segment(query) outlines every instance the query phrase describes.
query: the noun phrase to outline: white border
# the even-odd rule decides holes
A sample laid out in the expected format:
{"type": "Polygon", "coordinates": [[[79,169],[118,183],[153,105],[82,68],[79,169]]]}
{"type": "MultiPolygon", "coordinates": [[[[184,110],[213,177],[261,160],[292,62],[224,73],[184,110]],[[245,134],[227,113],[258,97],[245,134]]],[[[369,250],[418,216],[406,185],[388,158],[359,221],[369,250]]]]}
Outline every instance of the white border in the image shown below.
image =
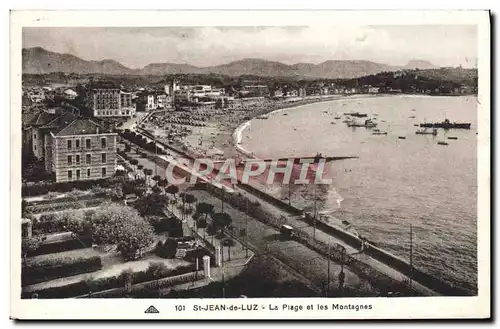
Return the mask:
{"type": "Polygon", "coordinates": [[[484,318],[490,316],[490,150],[490,29],[488,12],[483,11],[285,11],[132,11],[12,11],[10,37],[11,45],[11,177],[11,248],[11,317],[22,319],[223,319],[394,319],[417,318],[484,318]],[[21,135],[16,133],[20,126],[20,109],[21,35],[21,26],[218,26],[331,25],[353,25],[474,24],[478,24],[478,67],[479,71],[478,120],[479,131],[478,150],[478,297],[405,298],[389,299],[384,298],[330,299],[327,303],[373,304],[372,311],[328,312],[260,312],[256,314],[249,312],[189,312],[175,313],[174,305],[184,304],[189,311],[192,304],[215,304],[220,303],[251,304],[256,303],[265,305],[286,303],[303,305],[325,303],[325,299],[277,299],[219,300],[211,299],[161,300],[125,299],[111,300],[19,300],[20,242],[20,225],[16,225],[20,216],[20,153],[21,135]],[[149,315],[142,313],[152,302],[162,313],[155,315],[149,315]]]}

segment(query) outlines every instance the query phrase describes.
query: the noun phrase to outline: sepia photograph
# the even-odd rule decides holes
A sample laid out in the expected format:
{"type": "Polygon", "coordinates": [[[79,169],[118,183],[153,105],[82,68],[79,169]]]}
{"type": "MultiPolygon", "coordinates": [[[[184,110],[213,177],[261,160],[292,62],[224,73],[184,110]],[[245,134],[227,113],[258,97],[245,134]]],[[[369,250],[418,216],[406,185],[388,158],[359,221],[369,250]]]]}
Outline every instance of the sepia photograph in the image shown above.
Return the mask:
{"type": "MultiPolygon", "coordinates": [[[[48,299],[98,307],[102,302],[139,303],[136,316],[223,316],[232,308],[254,319],[270,316],[307,316],[323,311],[322,318],[377,317],[383,301],[385,318],[392,318],[390,306],[405,301],[429,306],[453,298],[476,303],[469,316],[489,314],[489,192],[490,117],[489,98],[489,47],[489,21],[488,12],[464,12],[460,15],[408,15],[410,23],[360,19],[378,16],[376,12],[353,13],[357,24],[309,19],[308,25],[285,19],[282,25],[248,14],[248,19],[240,26],[231,20],[201,24],[161,24],[162,20],[117,22],[120,16],[101,26],[102,17],[82,14],[73,24],[56,11],[47,16],[17,12],[12,39],[12,67],[19,71],[11,87],[13,97],[11,181],[16,185],[11,202],[20,211],[12,213],[12,298],[41,309],[48,299]]],[[[438,317],[442,314],[429,312],[421,317],[438,317]]]]}

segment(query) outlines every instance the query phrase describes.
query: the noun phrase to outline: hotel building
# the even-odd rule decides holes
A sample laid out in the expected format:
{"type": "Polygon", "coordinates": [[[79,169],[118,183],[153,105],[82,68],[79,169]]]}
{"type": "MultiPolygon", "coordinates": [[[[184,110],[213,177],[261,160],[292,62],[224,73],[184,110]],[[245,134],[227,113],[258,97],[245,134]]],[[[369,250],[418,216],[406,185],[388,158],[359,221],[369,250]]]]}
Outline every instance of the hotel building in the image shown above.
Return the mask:
{"type": "Polygon", "coordinates": [[[90,104],[93,111],[93,116],[98,118],[115,117],[131,117],[135,116],[136,110],[135,104],[132,101],[133,94],[131,93],[124,92],[117,88],[97,88],[91,90],[90,97],[90,104]]]}
{"type": "Polygon", "coordinates": [[[116,156],[117,134],[106,129],[90,119],[79,118],[66,125],[45,135],[45,167],[48,172],[54,173],[56,182],[67,182],[72,181],[106,179],[112,177],[115,172],[117,158],[116,156]]]}

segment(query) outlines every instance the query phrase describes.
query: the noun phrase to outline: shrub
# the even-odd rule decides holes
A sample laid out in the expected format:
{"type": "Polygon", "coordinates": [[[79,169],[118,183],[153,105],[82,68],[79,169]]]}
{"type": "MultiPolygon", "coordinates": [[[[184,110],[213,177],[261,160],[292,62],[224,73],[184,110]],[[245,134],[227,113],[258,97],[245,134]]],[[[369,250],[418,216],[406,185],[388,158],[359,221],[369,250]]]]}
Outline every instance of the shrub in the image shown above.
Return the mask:
{"type": "Polygon", "coordinates": [[[25,285],[46,281],[58,278],[96,271],[102,268],[101,259],[99,256],[89,258],[69,259],[50,259],[24,266],[22,269],[22,284],[25,285]]]}
{"type": "MultiPolygon", "coordinates": [[[[87,190],[91,189],[95,185],[102,187],[108,187],[114,184],[115,179],[100,179],[96,180],[81,181],[63,182],[58,183],[50,181],[42,181],[34,183],[23,183],[22,188],[22,197],[31,196],[35,196],[49,193],[50,192],[57,192],[66,193],[71,191],[75,189],[80,190],[87,190]]],[[[120,181],[119,177],[117,180],[120,181]]]]}
{"type": "Polygon", "coordinates": [[[28,256],[33,256],[66,251],[91,247],[92,245],[92,237],[80,237],[77,239],[75,238],[67,240],[50,243],[43,243],[35,250],[28,252],[28,256]]]}
{"type": "Polygon", "coordinates": [[[177,249],[178,242],[173,239],[169,238],[164,242],[166,243],[161,243],[161,240],[158,244],[155,251],[156,255],[163,258],[174,258],[176,253],[177,249]]]}

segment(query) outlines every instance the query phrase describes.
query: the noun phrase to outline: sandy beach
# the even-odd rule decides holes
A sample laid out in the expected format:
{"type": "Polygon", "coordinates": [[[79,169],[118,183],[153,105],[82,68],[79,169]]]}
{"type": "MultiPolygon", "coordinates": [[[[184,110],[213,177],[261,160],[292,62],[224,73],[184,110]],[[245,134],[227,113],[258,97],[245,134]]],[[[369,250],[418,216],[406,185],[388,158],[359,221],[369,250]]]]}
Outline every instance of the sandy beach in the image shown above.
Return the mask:
{"type": "Polygon", "coordinates": [[[319,102],[325,102],[335,100],[340,100],[346,98],[352,98],[352,96],[335,95],[326,97],[313,97],[300,99],[292,102],[268,100],[262,100],[259,102],[238,108],[228,109],[224,115],[213,116],[205,127],[193,127],[191,133],[184,138],[182,142],[189,152],[198,155],[202,155],[217,158],[242,157],[242,155],[251,156],[251,151],[243,149],[239,144],[241,141],[243,132],[250,124],[251,120],[257,117],[268,115],[304,105],[319,102]]]}

